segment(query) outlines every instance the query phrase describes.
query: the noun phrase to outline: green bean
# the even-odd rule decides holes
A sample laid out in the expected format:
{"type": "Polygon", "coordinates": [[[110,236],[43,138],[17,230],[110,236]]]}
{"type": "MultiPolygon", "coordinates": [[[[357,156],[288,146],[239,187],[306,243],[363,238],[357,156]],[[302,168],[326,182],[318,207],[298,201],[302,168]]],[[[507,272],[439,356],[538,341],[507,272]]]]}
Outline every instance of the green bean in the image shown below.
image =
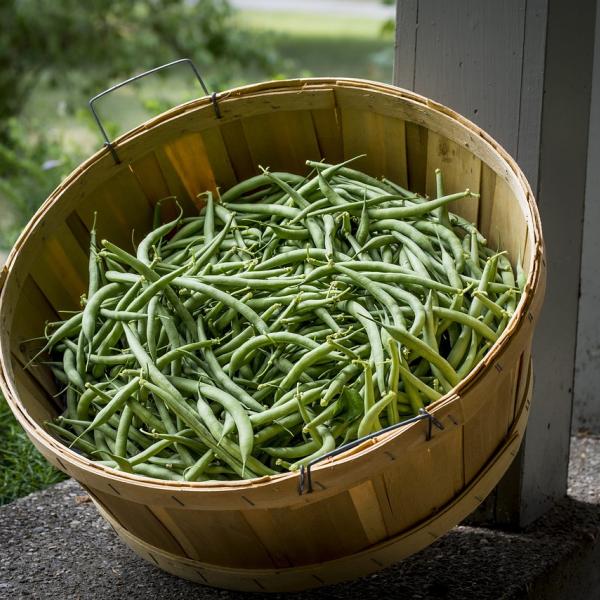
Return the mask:
{"type": "MultiPolygon", "coordinates": [[[[453,264],[457,272],[462,272],[464,268],[464,259],[462,246],[459,239],[451,229],[439,224],[424,220],[420,220],[415,224],[415,228],[422,232],[428,233],[436,236],[447,243],[453,256],[453,264]]],[[[439,241],[440,247],[442,247],[441,241],[439,241]]]]}
{"type": "Polygon", "coordinates": [[[296,446],[279,448],[281,447],[262,447],[261,450],[271,456],[277,458],[287,459],[302,458],[318,450],[323,445],[316,440],[310,440],[310,441],[296,446]]]}
{"type": "Polygon", "coordinates": [[[403,381],[411,385],[424,395],[429,401],[433,402],[441,398],[441,394],[430,387],[409,371],[404,365],[400,364],[399,368],[403,381]]]}
{"type": "Polygon", "coordinates": [[[76,388],[83,389],[84,387],[84,382],[76,367],[75,358],[75,354],[71,349],[66,349],[64,353],[63,362],[63,370],[66,375],[68,379],[70,384],[75,386],[76,388]]]}
{"type": "Polygon", "coordinates": [[[99,311],[102,303],[107,299],[117,294],[122,287],[117,283],[110,283],[99,289],[87,302],[83,311],[82,320],[82,330],[84,335],[91,350],[92,343],[99,311]]]}
{"type": "Polygon", "coordinates": [[[183,476],[185,481],[197,481],[201,478],[203,474],[214,458],[214,454],[211,450],[207,450],[196,462],[192,467],[187,468],[184,472],[183,476]]]}
{"type": "Polygon", "coordinates": [[[519,257],[516,268],[517,272],[517,276],[516,279],[518,287],[521,292],[524,292],[527,280],[527,275],[523,269],[520,257],[519,257]]]}
{"type": "MultiPolygon", "coordinates": [[[[261,426],[286,416],[295,410],[297,403],[295,397],[296,390],[291,390],[292,397],[287,400],[288,394],[281,397],[279,402],[284,401],[280,404],[276,403],[270,408],[260,413],[255,413],[250,416],[250,421],[253,426],[261,426]]],[[[321,393],[323,385],[317,381],[316,383],[319,387],[302,391],[302,402],[308,404],[315,402],[319,397],[321,393]]]]}
{"type": "Polygon", "coordinates": [[[462,192],[452,194],[423,203],[400,207],[392,208],[370,209],[369,212],[370,217],[377,219],[405,219],[423,215],[432,211],[449,203],[469,196],[478,198],[480,195],[470,192],[469,188],[462,192]]]}
{"type": "Polygon", "coordinates": [[[96,224],[97,212],[94,211],[92,227],[90,231],[89,257],[88,266],[89,284],[87,297],[90,298],[93,296],[100,286],[100,277],[99,262],[96,245],[96,224]]]}
{"type": "Polygon", "coordinates": [[[379,286],[366,277],[338,264],[335,265],[336,270],[348,276],[357,284],[363,288],[368,292],[383,305],[387,307],[390,311],[393,319],[397,326],[403,327],[405,320],[394,298],[379,286]]]}
{"type": "MultiPolygon", "coordinates": [[[[137,248],[137,259],[149,266],[151,262],[149,256],[150,249],[156,244],[173,229],[177,226],[183,214],[183,211],[180,206],[180,212],[177,218],[161,226],[154,229],[142,239],[137,248]]],[[[158,202],[157,206],[161,205],[158,202]]]]}
{"type": "Polygon", "coordinates": [[[35,354],[27,363],[24,368],[28,369],[30,365],[34,363],[43,353],[50,350],[63,339],[72,334],[76,333],[81,325],[83,313],[76,313],[66,321],[60,325],[56,331],[54,331],[42,349],[35,354]]]}
{"type": "Polygon", "coordinates": [[[133,412],[127,404],[123,409],[119,423],[115,444],[115,449],[114,451],[117,456],[124,457],[126,452],[128,436],[133,417],[133,412]]]}
{"type": "MultiPolygon", "coordinates": [[[[450,319],[461,324],[471,328],[471,329],[492,342],[495,342],[497,338],[497,334],[481,321],[466,313],[450,309],[446,309],[442,307],[434,307],[433,312],[438,316],[450,319]]],[[[484,301],[484,297],[479,292],[479,295],[475,294],[474,295],[484,301]]]]}
{"type": "Polygon", "coordinates": [[[317,343],[303,336],[289,332],[271,332],[253,338],[241,345],[234,353],[229,364],[229,371],[233,372],[239,369],[239,367],[247,362],[251,359],[253,351],[261,347],[271,344],[294,344],[311,350],[320,347],[317,343]]]}
{"type": "MultiPolygon", "coordinates": [[[[338,398],[337,400],[329,405],[322,411],[317,415],[308,423],[304,426],[303,430],[308,431],[308,427],[316,427],[325,423],[329,421],[335,417],[342,408],[343,406],[342,400],[338,398]]],[[[257,437],[255,436],[255,442],[257,437]]]]}
{"type": "Polygon", "coordinates": [[[395,395],[393,392],[389,392],[366,411],[360,422],[357,433],[359,438],[381,429],[381,425],[379,422],[379,414],[391,403],[395,400],[395,395]]]}
{"type": "MultiPolygon", "coordinates": [[[[215,253],[219,250],[220,245],[227,235],[234,220],[234,216],[230,215],[223,228],[218,235],[210,238],[210,242],[206,245],[202,247],[201,251],[192,255],[192,266],[189,270],[188,275],[195,275],[208,263],[212,263],[216,262],[215,253]]],[[[208,242],[208,238],[205,234],[205,238],[208,242]]]]}
{"type": "Polygon", "coordinates": [[[238,432],[239,443],[242,460],[242,471],[244,470],[247,461],[252,452],[254,433],[251,421],[242,405],[231,395],[217,388],[211,386],[201,385],[201,393],[212,400],[222,405],[232,417],[238,432]]]}
{"type": "Polygon", "coordinates": [[[232,204],[223,203],[223,206],[240,213],[274,215],[288,219],[292,219],[297,216],[300,212],[299,210],[293,207],[274,204],[244,204],[240,203],[232,204]]]}
{"type": "Polygon", "coordinates": [[[369,272],[369,277],[376,277],[383,281],[388,281],[396,283],[401,283],[412,286],[417,286],[428,290],[430,289],[452,294],[456,294],[459,290],[451,286],[439,282],[427,276],[425,277],[409,272],[402,267],[392,264],[377,263],[373,261],[356,261],[349,263],[343,261],[336,264],[353,270],[362,272],[365,271],[369,272]]]}
{"type": "MultiPolygon", "coordinates": [[[[380,393],[383,395],[385,388],[384,356],[379,329],[371,319],[368,311],[361,305],[354,301],[337,304],[342,311],[346,311],[359,321],[366,331],[371,349],[370,361],[375,365],[375,375],[380,393]]],[[[331,397],[330,395],[326,394],[323,399],[322,404],[327,404],[331,397]]]]}
{"type": "MultiPolygon", "coordinates": [[[[259,187],[270,184],[271,180],[264,173],[248,179],[247,179],[237,184],[220,196],[221,203],[226,203],[235,200],[245,194],[246,192],[257,189],[259,187]]],[[[276,172],[272,174],[275,175],[281,179],[296,184],[302,182],[303,178],[301,176],[285,173],[276,172]]]]}
{"type": "Polygon", "coordinates": [[[392,337],[430,362],[430,364],[435,365],[449,382],[453,386],[458,385],[459,379],[455,371],[449,362],[431,349],[428,345],[417,337],[411,334],[406,330],[398,327],[382,324],[382,325],[392,337]]]}
{"type": "MultiPolygon", "coordinates": [[[[134,378],[117,392],[109,401],[95,416],[93,420],[84,433],[86,433],[108,422],[108,421],[113,414],[122,409],[130,396],[139,388],[140,382],[139,378],[134,378]]],[[[93,385],[88,384],[91,389],[94,389],[97,395],[101,395],[104,393],[101,390],[95,389],[93,385]]]]}
{"type": "Polygon", "coordinates": [[[151,392],[163,400],[171,410],[181,418],[196,434],[201,442],[234,469],[242,478],[251,473],[250,469],[246,470],[232,455],[214,441],[210,434],[173,385],[169,381],[153,364],[135,337],[130,327],[126,324],[125,331],[133,351],[139,356],[138,360],[144,363],[151,377],[158,385],[146,383],[151,392]]]}
{"type": "Polygon", "coordinates": [[[344,162],[337,165],[331,165],[326,163],[309,160],[305,161],[307,165],[317,169],[324,168],[322,172],[323,176],[328,176],[337,173],[346,177],[353,182],[359,182],[362,184],[370,185],[378,189],[388,193],[394,193],[394,189],[390,186],[362,172],[344,166],[366,155],[359,155],[344,162]]]}
{"type": "Polygon", "coordinates": [[[321,426],[318,429],[323,442],[320,448],[308,456],[290,465],[289,470],[292,471],[298,470],[302,465],[306,465],[316,458],[317,458],[331,451],[335,448],[335,439],[327,427],[321,426]]]}
{"type": "MultiPolygon", "coordinates": [[[[258,403],[242,388],[233,382],[230,377],[226,374],[217,360],[211,348],[204,348],[204,357],[206,361],[206,366],[211,375],[225,390],[238,399],[247,407],[252,410],[260,412],[264,408],[258,403]]],[[[197,326],[198,328],[198,336],[201,342],[207,340],[201,316],[198,316],[197,326]]]]}
{"type": "Polygon", "coordinates": [[[311,217],[335,214],[343,211],[348,212],[357,216],[361,215],[364,207],[367,206],[367,215],[372,216],[373,209],[369,207],[388,202],[403,200],[402,196],[392,195],[382,195],[374,198],[361,200],[352,202],[347,202],[342,205],[331,206],[312,211],[307,214],[307,217],[311,217]]]}

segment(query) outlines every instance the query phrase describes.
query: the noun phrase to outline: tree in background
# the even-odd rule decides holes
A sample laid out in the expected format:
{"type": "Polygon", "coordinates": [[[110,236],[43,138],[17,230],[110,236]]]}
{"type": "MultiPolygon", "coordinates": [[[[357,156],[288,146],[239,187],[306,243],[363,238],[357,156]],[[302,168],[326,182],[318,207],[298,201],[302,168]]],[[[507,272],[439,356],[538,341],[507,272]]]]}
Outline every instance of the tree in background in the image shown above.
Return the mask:
{"type": "Polygon", "coordinates": [[[0,6],[0,133],[5,129],[6,118],[19,113],[40,79],[59,86],[71,82],[74,74],[85,73],[89,90],[106,87],[107,82],[183,57],[190,57],[199,65],[210,65],[212,81],[219,87],[228,82],[228,75],[238,68],[253,65],[268,73],[274,68],[275,58],[253,34],[232,23],[233,12],[228,2],[220,0],[94,0],[83,2],[76,0],[4,0],[0,6]]]}
{"type": "Polygon", "coordinates": [[[46,115],[46,123],[41,119],[37,131],[29,131],[17,119],[38,87],[64,89],[66,99],[75,90],[89,95],[107,87],[111,82],[182,57],[192,58],[197,65],[210,67],[210,83],[218,89],[227,86],[237,74],[250,67],[256,72],[272,75],[277,65],[274,54],[255,33],[241,29],[228,2],[222,0],[4,0],[0,4],[0,213],[10,205],[13,222],[8,224],[0,221],[0,249],[13,243],[15,234],[58,182],[75,165],[57,143],[45,135],[43,126],[52,121],[52,115],[46,115]]]}

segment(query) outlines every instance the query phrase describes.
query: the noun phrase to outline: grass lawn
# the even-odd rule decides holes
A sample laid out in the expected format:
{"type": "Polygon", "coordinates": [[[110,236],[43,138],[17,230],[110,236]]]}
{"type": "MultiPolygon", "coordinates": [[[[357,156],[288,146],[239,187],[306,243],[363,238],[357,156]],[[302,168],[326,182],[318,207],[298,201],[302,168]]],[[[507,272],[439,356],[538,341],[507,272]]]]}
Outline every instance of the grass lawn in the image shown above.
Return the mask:
{"type": "Polygon", "coordinates": [[[5,504],[13,500],[63,480],[65,476],[50,465],[33,446],[29,441],[24,432],[13,416],[4,398],[0,394],[0,505],[5,504]]]}
{"type": "Polygon", "coordinates": [[[246,26],[270,34],[278,54],[287,62],[285,74],[293,77],[302,76],[338,76],[364,78],[387,82],[392,82],[393,37],[388,34],[382,36],[381,31],[383,24],[381,20],[325,14],[315,16],[305,13],[287,13],[245,12],[239,14],[238,19],[246,26]]]}

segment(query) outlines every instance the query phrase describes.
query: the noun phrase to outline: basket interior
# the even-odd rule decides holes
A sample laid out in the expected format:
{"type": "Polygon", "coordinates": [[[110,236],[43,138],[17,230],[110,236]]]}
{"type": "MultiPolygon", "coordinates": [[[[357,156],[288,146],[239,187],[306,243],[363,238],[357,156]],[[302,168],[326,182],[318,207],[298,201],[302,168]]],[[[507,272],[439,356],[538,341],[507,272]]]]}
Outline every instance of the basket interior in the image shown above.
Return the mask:
{"type": "Polygon", "coordinates": [[[355,166],[374,176],[384,176],[419,193],[435,195],[434,168],[442,169],[447,193],[469,189],[481,195],[454,203],[449,209],[471,220],[487,237],[490,247],[508,250],[511,263],[522,257],[526,273],[531,270],[535,256],[535,232],[523,182],[488,142],[440,108],[428,106],[420,98],[387,87],[340,81],[309,80],[253,86],[225,94],[221,102],[222,119],[216,119],[212,106],[204,99],[174,110],[125,135],[116,146],[122,164],[116,166],[107,151],[95,156],[70,177],[35,216],[13,254],[3,296],[0,341],[7,380],[15,386],[21,407],[38,424],[56,415],[62,408],[54,397],[59,391],[49,371],[41,365],[25,371],[23,367],[40,343],[23,341],[40,335],[46,322],[59,320],[60,311],[78,309],[80,296],[87,288],[87,257],[90,227],[97,211],[98,239],[106,238],[129,249],[151,226],[154,203],[174,194],[189,215],[198,211],[197,195],[207,190],[227,189],[237,182],[259,172],[259,165],[278,171],[307,173],[306,158],[336,162],[365,153],[355,166]]]}

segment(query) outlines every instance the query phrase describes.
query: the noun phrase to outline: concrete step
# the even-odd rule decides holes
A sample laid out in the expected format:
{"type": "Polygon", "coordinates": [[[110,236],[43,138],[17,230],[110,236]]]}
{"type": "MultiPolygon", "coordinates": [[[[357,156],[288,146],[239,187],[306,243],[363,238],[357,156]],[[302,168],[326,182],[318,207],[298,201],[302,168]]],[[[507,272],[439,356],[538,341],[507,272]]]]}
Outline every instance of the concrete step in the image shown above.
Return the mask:
{"type": "MultiPolygon", "coordinates": [[[[572,439],[569,496],[524,532],[511,532],[464,526],[457,527],[428,548],[393,567],[357,581],[294,595],[274,595],[269,598],[294,598],[298,600],[345,599],[353,598],[381,600],[388,598],[414,599],[485,600],[532,598],[536,600],[555,599],[583,600],[600,599],[600,438],[582,437],[572,439]]],[[[84,490],[75,481],[67,481],[0,508],[0,598],[79,599],[91,600],[159,598],[173,600],[257,598],[253,595],[212,589],[181,580],[162,572],[139,558],[120,542],[109,526],[99,517],[84,490]]]]}

